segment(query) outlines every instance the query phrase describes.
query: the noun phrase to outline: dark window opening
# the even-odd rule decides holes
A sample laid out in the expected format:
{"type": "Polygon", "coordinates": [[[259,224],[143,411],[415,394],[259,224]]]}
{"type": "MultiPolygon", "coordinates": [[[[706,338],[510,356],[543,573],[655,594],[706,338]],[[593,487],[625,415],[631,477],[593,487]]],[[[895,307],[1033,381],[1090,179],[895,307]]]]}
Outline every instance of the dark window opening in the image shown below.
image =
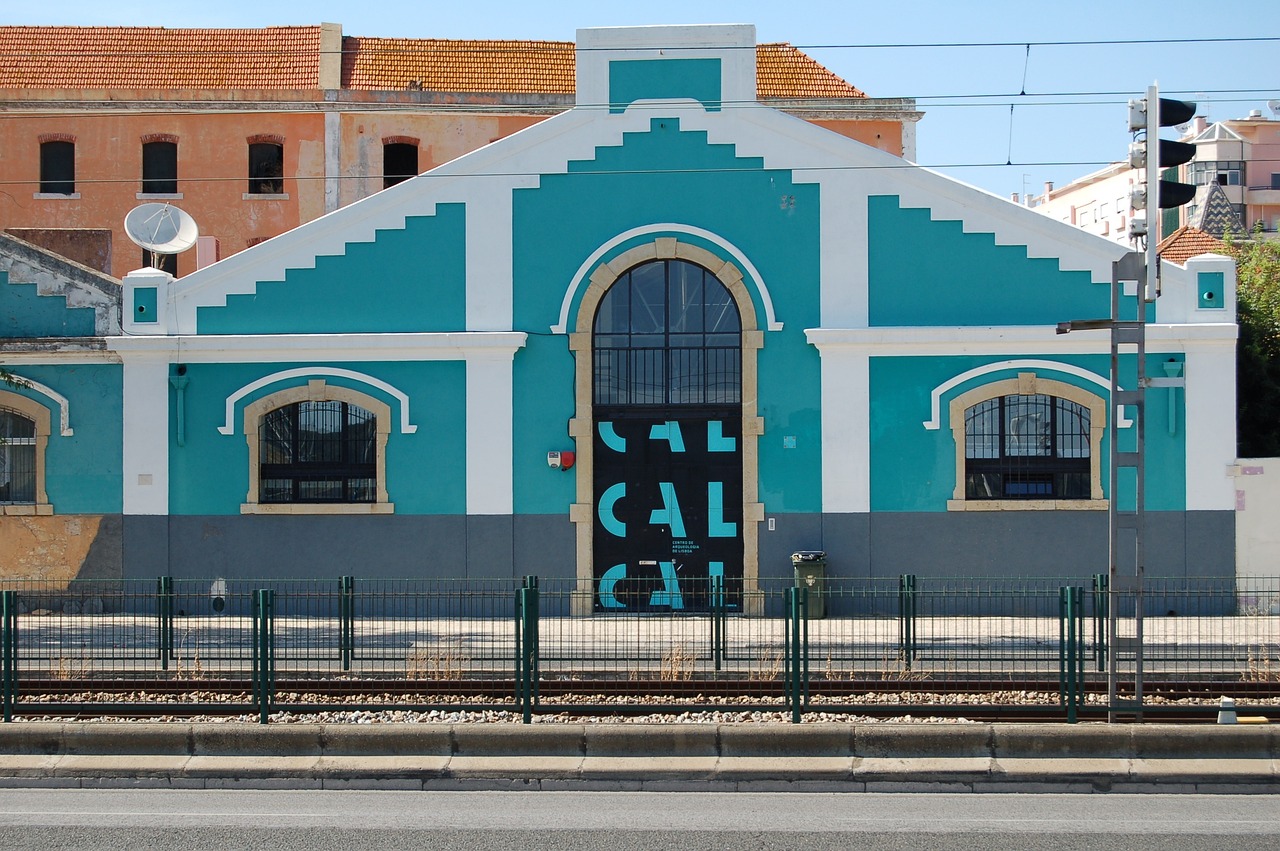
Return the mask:
{"type": "Polygon", "coordinates": [[[395,185],[417,175],[419,171],[418,162],[419,150],[417,145],[405,143],[388,143],[383,145],[384,165],[384,189],[395,185]]]}
{"type": "Polygon", "coordinates": [[[44,194],[59,194],[70,195],[75,193],[75,146],[73,142],[63,141],[48,141],[40,144],[40,192],[44,194]]]}
{"type": "Polygon", "coordinates": [[[34,421],[13,410],[0,408],[0,503],[34,503],[36,490],[35,425],[34,421]]]}
{"type": "Polygon", "coordinates": [[[1039,394],[1035,395],[1012,395],[986,400],[965,411],[965,499],[1091,499],[1090,410],[1070,400],[1039,394]]]}
{"type": "Polygon", "coordinates": [[[249,194],[283,194],[283,145],[272,143],[250,143],[249,148],[249,194]]]}
{"type": "Polygon", "coordinates": [[[178,193],[177,182],[177,144],[173,142],[157,141],[144,143],[142,147],[142,192],[149,194],[174,194],[178,193]]]}
{"type": "Polygon", "coordinates": [[[741,397],[741,324],[732,294],[715,276],[699,266],[680,260],[661,260],[637,266],[619,278],[603,298],[596,315],[594,330],[594,398],[597,405],[684,405],[739,404],[741,397]]]}
{"type": "Polygon", "coordinates": [[[338,401],[310,401],[291,404],[270,412],[263,417],[260,426],[260,503],[372,503],[377,499],[377,424],[374,414],[355,405],[338,401]]]}
{"type": "Polygon", "coordinates": [[[150,251],[149,249],[142,249],[142,262],[144,266],[154,268],[168,273],[177,277],[177,254],[162,254],[150,251]]]}

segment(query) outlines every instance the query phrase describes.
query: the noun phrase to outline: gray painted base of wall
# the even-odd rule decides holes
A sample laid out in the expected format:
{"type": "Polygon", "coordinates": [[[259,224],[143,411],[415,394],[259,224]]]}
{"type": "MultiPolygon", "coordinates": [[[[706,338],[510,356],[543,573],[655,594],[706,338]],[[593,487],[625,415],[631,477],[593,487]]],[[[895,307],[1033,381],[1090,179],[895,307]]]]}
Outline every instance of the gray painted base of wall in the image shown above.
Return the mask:
{"type": "MultiPolygon", "coordinates": [[[[123,573],[126,578],[152,578],[163,575],[185,578],[270,579],[351,576],[362,578],[516,578],[531,574],[547,579],[571,579],[576,575],[574,526],[564,515],[474,516],[126,516],[123,520],[123,573]]],[[[893,577],[908,572],[923,577],[982,577],[1005,576],[1082,579],[1107,571],[1108,541],[1106,512],[956,512],[950,513],[774,514],[775,529],[759,524],[761,579],[790,579],[792,551],[826,550],[829,576],[856,578],[893,577]]],[[[1235,572],[1235,515],[1227,512],[1151,512],[1146,516],[1150,532],[1146,570],[1151,577],[1232,578],[1235,572]]]]}
{"type": "MultiPolygon", "coordinates": [[[[768,523],[760,524],[760,577],[791,578],[791,553],[800,550],[822,550],[828,553],[828,575],[856,578],[891,577],[906,573],[929,577],[1065,577],[1085,579],[1108,570],[1109,538],[1107,512],[981,512],[776,515],[774,531],[768,531],[768,523]]],[[[1146,575],[1154,577],[1234,578],[1235,572],[1235,515],[1232,511],[1147,512],[1146,575]]]]}
{"type": "Polygon", "coordinates": [[[244,516],[128,516],[124,517],[124,578],[151,578],[166,575],[181,579],[326,579],[346,575],[363,578],[517,578],[531,573],[546,578],[574,577],[575,530],[565,516],[286,516],[248,515],[244,516]]]}

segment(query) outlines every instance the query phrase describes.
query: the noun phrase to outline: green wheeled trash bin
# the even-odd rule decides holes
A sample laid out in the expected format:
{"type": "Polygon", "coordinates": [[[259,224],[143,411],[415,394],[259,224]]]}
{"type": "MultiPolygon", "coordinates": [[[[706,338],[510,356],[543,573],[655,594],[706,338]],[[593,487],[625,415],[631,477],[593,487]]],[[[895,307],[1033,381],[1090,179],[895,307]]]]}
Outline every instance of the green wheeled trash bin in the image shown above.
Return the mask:
{"type": "Polygon", "coordinates": [[[799,551],[792,554],[792,559],[796,587],[808,588],[807,601],[807,611],[809,619],[820,619],[825,617],[825,572],[827,561],[826,553],[822,551],[799,551]]]}

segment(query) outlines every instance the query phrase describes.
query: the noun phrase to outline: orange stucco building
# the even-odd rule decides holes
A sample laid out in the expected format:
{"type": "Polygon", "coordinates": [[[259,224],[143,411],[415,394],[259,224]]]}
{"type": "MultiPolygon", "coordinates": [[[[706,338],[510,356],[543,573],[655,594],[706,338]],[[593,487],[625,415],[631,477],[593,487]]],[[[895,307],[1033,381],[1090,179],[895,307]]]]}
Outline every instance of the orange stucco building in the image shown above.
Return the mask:
{"type": "MultiPolygon", "coordinates": [[[[145,201],[169,201],[194,216],[206,241],[175,259],[179,276],[347,205],[409,175],[421,173],[567,109],[574,101],[574,46],[571,42],[438,40],[346,37],[338,24],[254,29],[171,29],[148,27],[0,27],[0,115],[0,228],[117,277],[150,262],[122,230],[126,212],[145,201]]],[[[788,43],[757,46],[757,95],[765,103],[897,156],[914,157],[914,124],[920,117],[912,100],[873,100],[788,43]]]]}

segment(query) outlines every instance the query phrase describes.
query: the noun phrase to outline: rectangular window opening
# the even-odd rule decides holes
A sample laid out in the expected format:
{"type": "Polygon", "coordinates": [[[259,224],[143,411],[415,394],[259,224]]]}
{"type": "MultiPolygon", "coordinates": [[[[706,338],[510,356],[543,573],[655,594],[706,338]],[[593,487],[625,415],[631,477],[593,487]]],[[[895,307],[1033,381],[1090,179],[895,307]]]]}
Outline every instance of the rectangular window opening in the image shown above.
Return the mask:
{"type": "Polygon", "coordinates": [[[249,147],[249,194],[283,194],[283,146],[275,143],[251,143],[249,147]]]}
{"type": "Polygon", "coordinates": [[[73,142],[63,141],[51,141],[40,143],[40,194],[75,195],[75,146],[73,142]]]}
{"type": "Polygon", "coordinates": [[[142,147],[142,186],[141,191],[145,194],[177,194],[177,144],[172,142],[159,141],[144,143],[142,147]]]}

